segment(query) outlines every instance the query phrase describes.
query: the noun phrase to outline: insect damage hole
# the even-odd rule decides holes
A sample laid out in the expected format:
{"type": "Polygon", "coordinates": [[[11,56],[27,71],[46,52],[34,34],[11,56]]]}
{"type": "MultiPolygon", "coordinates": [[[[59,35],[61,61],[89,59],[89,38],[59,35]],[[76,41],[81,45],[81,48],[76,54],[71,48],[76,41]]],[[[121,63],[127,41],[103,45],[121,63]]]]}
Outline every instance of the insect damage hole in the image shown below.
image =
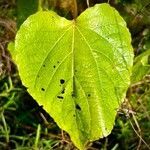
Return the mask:
{"type": "Polygon", "coordinates": [[[81,107],[77,104],[76,105],[76,109],[81,111],[81,107]]]}
{"type": "Polygon", "coordinates": [[[64,79],[60,79],[60,83],[63,84],[65,83],[65,80],[64,79]]]}
{"type": "Polygon", "coordinates": [[[65,89],[62,89],[61,94],[64,94],[65,93],[65,89]]]}
{"type": "Polygon", "coordinates": [[[91,97],[91,94],[87,94],[87,97],[91,97]]]}
{"type": "Polygon", "coordinates": [[[45,91],[45,89],[43,88],[40,89],[43,91],[45,91]]]}
{"type": "Polygon", "coordinates": [[[57,96],[58,99],[63,99],[65,97],[61,96],[57,96]]]}

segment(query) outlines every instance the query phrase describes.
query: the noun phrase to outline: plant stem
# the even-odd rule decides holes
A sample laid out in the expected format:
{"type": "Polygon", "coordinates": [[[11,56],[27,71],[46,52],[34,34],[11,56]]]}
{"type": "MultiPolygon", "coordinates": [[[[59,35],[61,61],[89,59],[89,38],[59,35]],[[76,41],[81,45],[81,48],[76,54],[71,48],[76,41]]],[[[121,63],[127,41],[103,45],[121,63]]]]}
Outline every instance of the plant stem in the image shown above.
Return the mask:
{"type": "Polygon", "coordinates": [[[1,115],[3,124],[4,126],[5,134],[6,138],[6,142],[9,143],[9,131],[8,130],[6,121],[4,116],[3,113],[1,115]]]}
{"type": "Polygon", "coordinates": [[[38,3],[38,11],[42,11],[43,10],[42,5],[42,0],[39,0],[38,3]]]}
{"type": "Polygon", "coordinates": [[[40,139],[41,129],[41,125],[39,124],[37,128],[36,136],[34,148],[36,150],[38,149],[38,143],[40,139]]]}
{"type": "Polygon", "coordinates": [[[89,0],[86,0],[87,5],[88,9],[89,7],[90,3],[89,5],[89,0]]]}
{"type": "Polygon", "coordinates": [[[78,0],[73,0],[73,7],[72,14],[74,19],[76,19],[76,18],[78,14],[77,1],[78,0]]]}

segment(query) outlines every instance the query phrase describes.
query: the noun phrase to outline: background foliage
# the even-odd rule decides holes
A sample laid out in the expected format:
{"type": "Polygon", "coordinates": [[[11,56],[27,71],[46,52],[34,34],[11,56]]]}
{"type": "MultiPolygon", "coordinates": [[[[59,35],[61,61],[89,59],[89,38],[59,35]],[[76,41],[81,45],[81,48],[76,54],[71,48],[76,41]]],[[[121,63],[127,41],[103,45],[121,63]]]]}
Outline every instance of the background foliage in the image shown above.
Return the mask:
{"type": "MultiPolygon", "coordinates": [[[[10,56],[7,50],[8,43],[14,40],[16,32],[22,22],[31,14],[40,9],[52,9],[62,16],[64,16],[69,19],[72,19],[74,15],[75,5],[74,0],[30,0],[31,4],[24,0],[0,0],[0,149],[19,149],[23,150],[28,149],[40,149],[44,150],[55,149],[76,149],[71,142],[68,135],[64,132],[60,130],[52,119],[28,94],[22,85],[18,75],[17,69],[10,56]]],[[[96,150],[102,149],[125,150],[132,150],[136,149],[145,150],[150,149],[150,74],[150,27],[150,4],[149,0],[109,0],[110,4],[117,9],[126,21],[132,36],[132,43],[134,50],[135,56],[133,72],[131,79],[132,82],[128,90],[126,98],[118,112],[115,126],[111,134],[107,137],[89,144],[89,150],[95,149],[96,150]]],[[[78,14],[85,10],[89,5],[92,6],[97,3],[108,2],[107,0],[77,0],[78,14]]]]}

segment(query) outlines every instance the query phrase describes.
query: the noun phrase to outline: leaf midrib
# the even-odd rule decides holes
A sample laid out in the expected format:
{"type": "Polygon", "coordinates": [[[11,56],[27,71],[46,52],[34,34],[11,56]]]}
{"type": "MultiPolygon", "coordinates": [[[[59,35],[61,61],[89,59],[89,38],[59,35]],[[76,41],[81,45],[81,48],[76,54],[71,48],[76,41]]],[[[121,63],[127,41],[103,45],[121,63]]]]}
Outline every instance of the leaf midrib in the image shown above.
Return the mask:
{"type": "MultiPolygon", "coordinates": [[[[77,29],[80,34],[83,38],[85,42],[89,48],[95,62],[97,71],[98,78],[100,86],[98,87],[103,87],[101,86],[102,84],[100,78],[98,66],[97,62],[93,54],[92,49],[90,45],[83,34],[82,33],[76,25],[76,27],[77,29]]],[[[101,119],[100,123],[101,121],[102,132],[105,131],[104,125],[105,127],[103,116],[101,115],[100,121],[101,119]]],[[[102,113],[103,111],[101,108],[103,107],[98,106],[100,111],[101,111],[101,114],[104,114],[102,113]]],[[[102,96],[102,91],[101,93],[101,98],[102,96]]]]}

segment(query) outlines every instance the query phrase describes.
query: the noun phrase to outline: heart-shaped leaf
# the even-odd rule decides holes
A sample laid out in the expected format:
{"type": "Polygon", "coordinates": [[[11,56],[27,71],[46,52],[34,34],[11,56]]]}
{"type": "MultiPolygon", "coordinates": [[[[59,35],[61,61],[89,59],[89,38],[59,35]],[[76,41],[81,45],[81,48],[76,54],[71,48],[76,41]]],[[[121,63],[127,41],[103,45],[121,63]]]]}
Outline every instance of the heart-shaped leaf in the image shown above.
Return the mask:
{"type": "Polygon", "coordinates": [[[31,16],[24,22],[16,36],[15,47],[15,51],[13,51],[13,55],[19,70],[20,76],[24,85],[28,88],[28,91],[37,101],[54,119],[57,123],[59,127],[68,132],[75,145],[80,149],[84,149],[87,142],[95,140],[101,137],[107,136],[111,131],[113,127],[116,114],[119,105],[123,100],[130,81],[130,77],[133,57],[130,34],[124,21],[115,9],[106,4],[100,4],[88,9],[84,12],[75,20],[69,21],[62,17],[51,11],[39,12],[31,16]]]}

